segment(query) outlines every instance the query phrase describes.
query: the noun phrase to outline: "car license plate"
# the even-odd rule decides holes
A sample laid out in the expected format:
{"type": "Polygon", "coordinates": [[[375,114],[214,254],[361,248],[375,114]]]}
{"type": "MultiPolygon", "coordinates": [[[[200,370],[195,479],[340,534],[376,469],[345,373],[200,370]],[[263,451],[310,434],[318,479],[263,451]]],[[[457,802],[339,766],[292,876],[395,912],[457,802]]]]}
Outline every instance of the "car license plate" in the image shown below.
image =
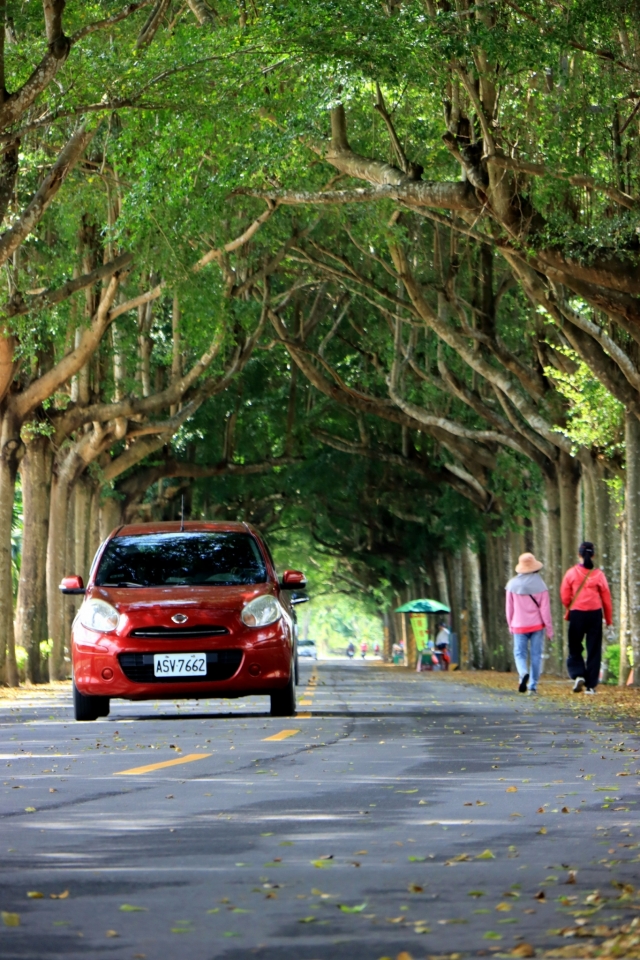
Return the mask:
{"type": "Polygon", "coordinates": [[[185,677],[202,676],[207,677],[207,658],[205,653],[180,653],[178,654],[154,654],[154,676],[159,677],[185,677]]]}

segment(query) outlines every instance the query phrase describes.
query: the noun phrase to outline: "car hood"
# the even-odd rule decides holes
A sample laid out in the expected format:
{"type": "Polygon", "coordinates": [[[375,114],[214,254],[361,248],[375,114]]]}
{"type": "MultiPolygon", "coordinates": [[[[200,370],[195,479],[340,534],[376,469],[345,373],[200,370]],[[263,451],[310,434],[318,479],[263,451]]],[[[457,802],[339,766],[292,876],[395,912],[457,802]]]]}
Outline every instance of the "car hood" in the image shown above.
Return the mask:
{"type": "Polygon", "coordinates": [[[88,589],[87,598],[102,599],[114,606],[122,616],[116,633],[127,636],[131,630],[148,626],[162,626],[172,629],[177,626],[171,618],[177,614],[184,614],[188,619],[183,622],[185,630],[200,625],[218,625],[232,632],[240,623],[240,612],[249,601],[264,594],[275,593],[275,585],[271,583],[224,586],[201,586],[133,587],[129,588],[93,586],[88,589]]]}

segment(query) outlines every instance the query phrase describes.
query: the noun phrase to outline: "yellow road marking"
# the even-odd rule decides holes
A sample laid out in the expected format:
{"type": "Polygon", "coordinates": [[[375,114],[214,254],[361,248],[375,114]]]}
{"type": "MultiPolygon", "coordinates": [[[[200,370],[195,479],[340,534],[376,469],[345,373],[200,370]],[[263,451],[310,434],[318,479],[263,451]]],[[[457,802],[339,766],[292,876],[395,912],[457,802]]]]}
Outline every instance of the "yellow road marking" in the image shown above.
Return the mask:
{"type": "Polygon", "coordinates": [[[206,758],[212,755],[211,753],[204,753],[200,754],[190,754],[183,757],[129,769],[122,771],[115,772],[114,775],[133,775],[142,774],[161,769],[195,761],[206,758]]]}
{"type": "Polygon", "coordinates": [[[300,712],[302,713],[297,713],[297,717],[300,718],[311,718],[312,714],[309,712],[300,712]]]}
{"type": "Polygon", "coordinates": [[[300,704],[304,706],[311,706],[312,704],[312,700],[310,699],[302,699],[304,700],[300,700],[300,704]]]}
{"type": "Polygon", "coordinates": [[[269,741],[280,741],[286,739],[295,735],[301,731],[298,729],[285,729],[275,734],[263,739],[264,742],[269,741]]]}

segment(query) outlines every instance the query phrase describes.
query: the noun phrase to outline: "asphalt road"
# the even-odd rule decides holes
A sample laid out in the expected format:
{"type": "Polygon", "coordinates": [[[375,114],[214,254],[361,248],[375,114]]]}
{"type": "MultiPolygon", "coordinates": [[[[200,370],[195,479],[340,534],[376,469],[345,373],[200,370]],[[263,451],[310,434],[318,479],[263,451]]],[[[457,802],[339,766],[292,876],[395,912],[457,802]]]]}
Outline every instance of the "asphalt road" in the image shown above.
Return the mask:
{"type": "Polygon", "coordinates": [[[377,960],[406,951],[413,957],[507,953],[526,942],[539,951],[578,942],[548,931],[598,924],[615,928],[637,914],[638,900],[614,884],[633,883],[638,873],[637,739],[612,724],[591,722],[587,698],[582,718],[541,699],[490,693],[472,686],[362,663],[303,664],[297,718],[269,718],[266,700],[134,704],[115,701],[110,718],[93,723],[73,723],[69,696],[0,703],[0,950],[2,960],[69,958],[236,960],[377,960]]]}

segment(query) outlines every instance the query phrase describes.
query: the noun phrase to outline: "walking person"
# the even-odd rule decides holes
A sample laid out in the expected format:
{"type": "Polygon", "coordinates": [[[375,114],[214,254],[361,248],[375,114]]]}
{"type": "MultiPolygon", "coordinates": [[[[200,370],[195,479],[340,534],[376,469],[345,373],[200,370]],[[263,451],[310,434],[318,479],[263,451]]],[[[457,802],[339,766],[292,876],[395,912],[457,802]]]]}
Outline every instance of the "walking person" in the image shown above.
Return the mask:
{"type": "Polygon", "coordinates": [[[610,591],[606,577],[602,570],[594,567],[593,560],[595,550],[592,542],[583,542],[578,549],[580,561],[567,571],[562,582],[560,594],[563,605],[567,608],[565,618],[569,621],[567,670],[574,681],[573,693],[595,694],[600,672],[602,648],[602,628],[603,614],[607,625],[612,627],[612,603],[610,591]],[[583,655],[583,641],[586,636],[586,664],[583,655]]]}
{"type": "Polygon", "coordinates": [[[506,587],[506,617],[509,630],[513,636],[515,661],[519,676],[518,692],[535,694],[541,670],[545,631],[550,640],[553,636],[553,629],[548,588],[539,572],[544,565],[531,553],[525,553],[520,556],[515,570],[517,575],[509,580],[506,587]]]}

